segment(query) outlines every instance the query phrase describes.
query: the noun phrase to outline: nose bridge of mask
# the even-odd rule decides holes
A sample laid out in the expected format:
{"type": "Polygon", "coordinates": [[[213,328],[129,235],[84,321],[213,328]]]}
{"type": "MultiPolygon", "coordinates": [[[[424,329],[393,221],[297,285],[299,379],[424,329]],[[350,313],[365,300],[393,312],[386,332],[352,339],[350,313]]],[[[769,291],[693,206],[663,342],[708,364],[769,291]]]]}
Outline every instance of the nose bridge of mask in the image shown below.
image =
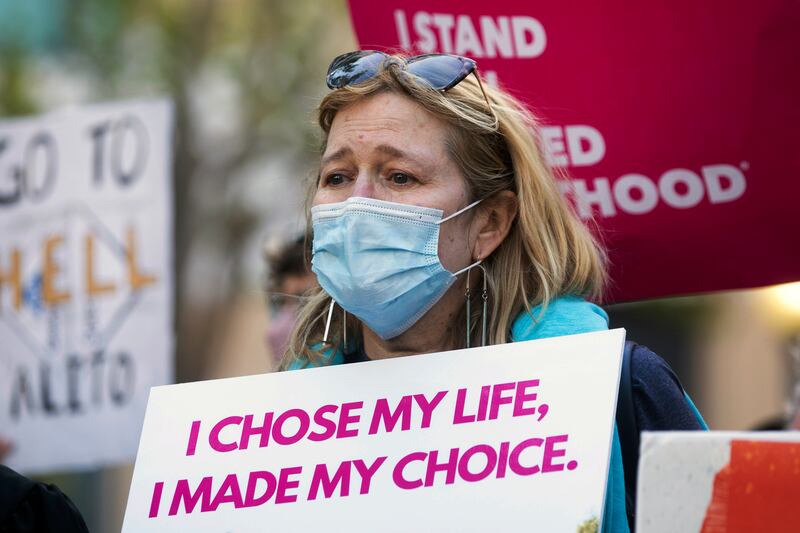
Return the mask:
{"type": "Polygon", "coordinates": [[[355,212],[380,216],[387,216],[397,219],[412,219],[419,223],[426,223],[437,224],[441,221],[442,210],[438,209],[384,201],[370,198],[352,197],[342,202],[321,205],[312,207],[312,222],[318,222],[355,212]]]}
{"type": "Polygon", "coordinates": [[[315,222],[337,217],[354,210],[383,215],[391,215],[401,218],[412,218],[421,222],[432,223],[439,225],[456,217],[482,202],[482,198],[443,218],[439,218],[442,214],[442,210],[433,208],[390,202],[370,198],[352,197],[343,202],[319,205],[312,208],[312,222],[315,222]]]}

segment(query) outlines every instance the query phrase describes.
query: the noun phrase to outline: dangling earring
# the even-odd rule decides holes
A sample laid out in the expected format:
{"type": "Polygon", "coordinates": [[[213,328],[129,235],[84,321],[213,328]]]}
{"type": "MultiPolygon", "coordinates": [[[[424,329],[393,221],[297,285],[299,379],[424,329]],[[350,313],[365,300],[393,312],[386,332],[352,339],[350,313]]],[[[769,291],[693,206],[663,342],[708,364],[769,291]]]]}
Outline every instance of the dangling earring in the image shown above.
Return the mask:
{"type": "Polygon", "coordinates": [[[482,314],[482,331],[481,336],[482,342],[482,346],[487,346],[487,333],[488,311],[488,286],[487,281],[488,275],[484,265],[478,265],[483,272],[483,282],[482,299],[483,303],[482,314]]]}
{"type": "Polygon", "coordinates": [[[481,346],[486,346],[487,342],[488,310],[488,291],[487,272],[484,266],[479,261],[467,268],[467,275],[465,296],[466,302],[466,348],[470,348],[471,344],[471,299],[470,276],[471,268],[477,266],[483,271],[483,288],[481,296],[483,302],[482,307],[481,344],[481,346]]]}
{"type": "Polygon", "coordinates": [[[466,348],[470,348],[471,340],[470,330],[471,324],[471,298],[470,279],[470,275],[471,269],[467,270],[466,290],[465,294],[466,302],[466,348]]]}
{"type": "MultiPolygon", "coordinates": [[[[335,300],[331,299],[331,303],[328,310],[325,329],[322,344],[327,344],[333,312],[335,304],[335,300]]],[[[342,307],[343,315],[342,324],[343,322],[342,335],[343,343],[342,347],[343,353],[347,353],[348,348],[347,343],[347,312],[342,307]]]]}
{"type": "Polygon", "coordinates": [[[327,344],[331,321],[335,303],[332,297],[331,301],[327,316],[326,324],[324,332],[323,341],[322,339],[323,344],[327,344]]]}

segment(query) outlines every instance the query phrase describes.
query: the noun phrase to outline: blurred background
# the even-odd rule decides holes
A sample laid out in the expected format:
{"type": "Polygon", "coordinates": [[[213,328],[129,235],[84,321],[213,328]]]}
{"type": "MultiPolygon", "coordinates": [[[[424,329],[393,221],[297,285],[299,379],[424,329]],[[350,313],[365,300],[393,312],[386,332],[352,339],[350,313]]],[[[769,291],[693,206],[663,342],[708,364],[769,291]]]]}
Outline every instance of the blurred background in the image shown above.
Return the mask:
{"type": "MultiPolygon", "coordinates": [[[[279,0],[0,0],[0,118],[23,116],[77,104],[165,95],[174,100],[176,115],[174,166],[176,305],[176,380],[181,382],[266,372],[274,367],[266,334],[270,317],[264,289],[268,273],[264,255],[295,239],[303,230],[302,204],[319,146],[312,111],[325,90],[324,75],[331,57],[357,48],[345,1],[279,0]]],[[[713,429],[749,429],[778,424],[789,414],[797,364],[790,355],[800,332],[800,283],[777,287],[609,306],[613,327],[626,327],[630,338],[647,345],[669,361],[713,429]]],[[[119,531],[132,470],[131,464],[91,472],[53,475],[41,478],[58,484],[78,505],[92,531],[119,531]]]]}

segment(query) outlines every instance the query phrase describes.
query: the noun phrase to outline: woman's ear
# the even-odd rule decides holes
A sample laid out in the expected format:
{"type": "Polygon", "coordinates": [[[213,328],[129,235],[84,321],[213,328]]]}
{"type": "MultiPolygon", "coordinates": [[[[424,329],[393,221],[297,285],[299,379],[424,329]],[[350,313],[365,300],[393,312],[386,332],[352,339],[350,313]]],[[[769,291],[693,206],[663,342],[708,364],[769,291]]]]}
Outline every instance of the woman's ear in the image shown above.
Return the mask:
{"type": "Polygon", "coordinates": [[[510,231],[513,222],[517,215],[518,205],[516,194],[508,189],[497,193],[484,200],[478,207],[478,212],[474,220],[475,224],[472,229],[476,234],[476,238],[472,252],[473,258],[477,260],[485,260],[505,239],[510,231]]]}

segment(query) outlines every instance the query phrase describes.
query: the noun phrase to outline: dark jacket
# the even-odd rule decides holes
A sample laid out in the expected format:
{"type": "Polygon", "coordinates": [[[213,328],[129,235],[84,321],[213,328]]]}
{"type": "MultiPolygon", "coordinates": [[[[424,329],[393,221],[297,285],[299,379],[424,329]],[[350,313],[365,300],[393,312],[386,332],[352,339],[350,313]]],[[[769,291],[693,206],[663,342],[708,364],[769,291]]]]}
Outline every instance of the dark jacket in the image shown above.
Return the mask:
{"type": "Polygon", "coordinates": [[[80,513],[71,500],[54,485],[33,481],[0,464],[0,533],[42,532],[77,533],[88,533],[88,529],[80,513]]]}

